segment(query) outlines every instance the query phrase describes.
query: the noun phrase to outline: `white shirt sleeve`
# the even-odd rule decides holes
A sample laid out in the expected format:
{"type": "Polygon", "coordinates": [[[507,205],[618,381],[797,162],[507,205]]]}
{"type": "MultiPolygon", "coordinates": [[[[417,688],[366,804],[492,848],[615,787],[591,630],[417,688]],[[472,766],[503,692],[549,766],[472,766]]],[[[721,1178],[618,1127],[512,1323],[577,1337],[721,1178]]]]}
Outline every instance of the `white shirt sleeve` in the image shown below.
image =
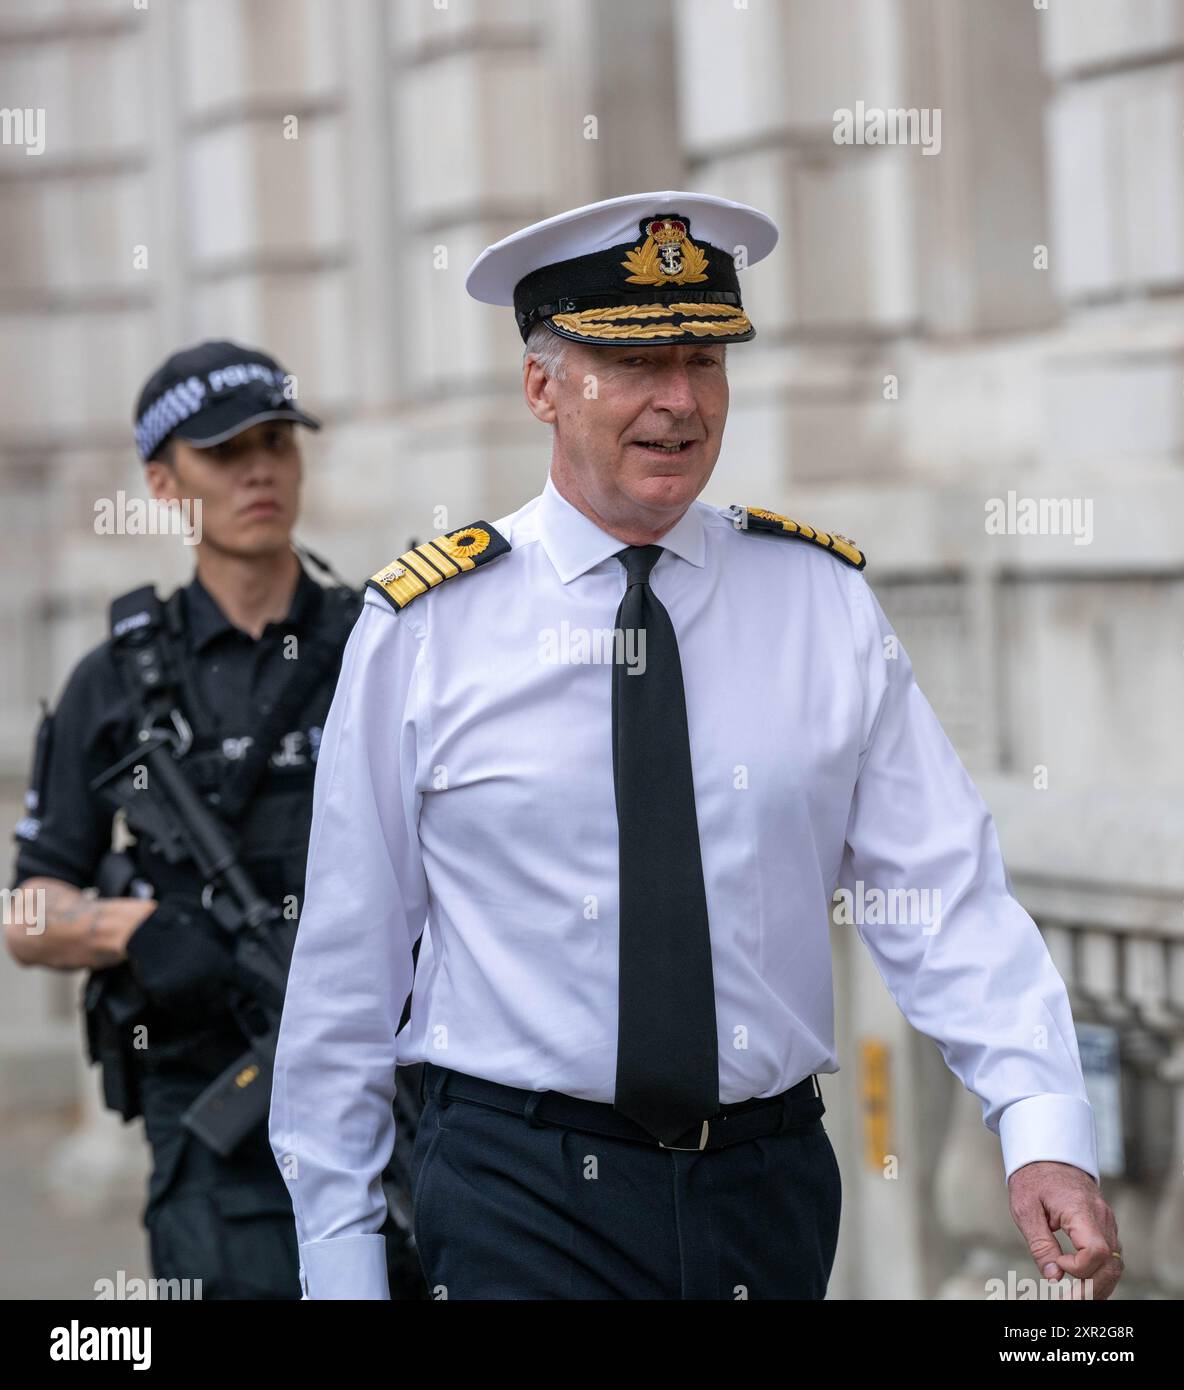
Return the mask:
{"type": "Polygon", "coordinates": [[[413,980],[412,948],[426,918],[426,888],[417,835],[418,816],[416,695],[423,631],[418,622],[369,597],[349,638],[317,760],[304,903],[294,949],[275,1059],[269,1138],[293,1200],[304,1294],[311,1299],[389,1299],[384,1237],[380,1232],[387,1210],[380,1176],[393,1151],[396,1032],[413,980]]]}
{"type": "Polygon", "coordinates": [[[1039,1159],[1069,1163],[1099,1178],[1092,1108],[1088,1104],[1067,992],[1036,924],[1013,895],[991,816],[913,676],[912,666],[863,576],[851,573],[849,591],[860,658],[856,677],[866,682],[863,743],[839,883],[859,903],[858,885],[896,895],[898,905],[908,890],[931,893],[929,914],[879,912],[854,922],[891,994],[912,1026],[936,1041],[948,1066],[982,1103],[985,1125],[1000,1137],[1006,1179],[1019,1167],[1039,1159]]]}

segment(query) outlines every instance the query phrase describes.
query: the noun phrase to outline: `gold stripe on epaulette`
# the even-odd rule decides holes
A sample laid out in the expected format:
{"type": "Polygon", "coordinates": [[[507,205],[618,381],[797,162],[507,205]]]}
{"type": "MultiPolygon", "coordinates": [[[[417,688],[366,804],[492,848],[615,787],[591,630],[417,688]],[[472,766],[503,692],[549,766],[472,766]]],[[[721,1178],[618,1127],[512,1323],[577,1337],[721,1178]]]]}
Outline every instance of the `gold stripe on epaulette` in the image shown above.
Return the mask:
{"type": "Polygon", "coordinates": [[[866,556],[853,542],[837,533],[832,533],[831,548],[838,553],[842,555],[858,568],[862,568],[866,562],[866,556]]]}
{"type": "Polygon", "coordinates": [[[445,575],[420,554],[418,549],[412,549],[400,556],[400,563],[411,570],[428,586],[434,586],[442,581],[445,575]]]}
{"type": "Polygon", "coordinates": [[[443,549],[432,541],[428,541],[417,547],[417,552],[439,569],[445,578],[452,577],[461,571],[461,567],[446,554],[443,549]]]}
{"type": "Polygon", "coordinates": [[[400,560],[374,575],[371,582],[382,589],[400,609],[415,597],[427,591],[429,586],[401,562],[406,557],[400,557],[400,560]]]}

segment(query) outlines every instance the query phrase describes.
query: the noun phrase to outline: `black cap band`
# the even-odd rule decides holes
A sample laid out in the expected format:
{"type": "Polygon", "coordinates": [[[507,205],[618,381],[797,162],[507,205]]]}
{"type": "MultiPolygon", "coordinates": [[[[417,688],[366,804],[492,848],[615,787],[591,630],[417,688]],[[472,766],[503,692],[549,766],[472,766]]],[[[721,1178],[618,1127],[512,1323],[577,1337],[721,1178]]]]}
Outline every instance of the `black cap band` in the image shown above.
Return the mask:
{"type": "MultiPolygon", "coordinates": [[[[536,323],[553,319],[555,315],[580,314],[589,309],[620,309],[625,319],[631,306],[644,310],[672,304],[718,306],[706,315],[719,323],[721,337],[752,336],[751,326],[742,313],[739,281],[733,254],[702,240],[687,248],[696,255],[694,274],[684,259],[688,219],[674,212],[644,219],[640,230],[642,245],[628,241],[607,249],[549,264],[523,277],[514,288],[515,319],[524,342],[536,323]],[[663,273],[668,267],[656,261],[649,267],[639,266],[638,256],[653,245],[648,228],[659,223],[672,223],[683,231],[677,242],[677,274],[663,273]]],[[[548,325],[565,336],[596,342],[595,323],[588,332],[562,321],[548,325]]],[[[669,337],[684,337],[675,315],[650,315],[668,319],[669,337]]],[[[652,340],[662,335],[657,322],[647,334],[652,340]]]]}

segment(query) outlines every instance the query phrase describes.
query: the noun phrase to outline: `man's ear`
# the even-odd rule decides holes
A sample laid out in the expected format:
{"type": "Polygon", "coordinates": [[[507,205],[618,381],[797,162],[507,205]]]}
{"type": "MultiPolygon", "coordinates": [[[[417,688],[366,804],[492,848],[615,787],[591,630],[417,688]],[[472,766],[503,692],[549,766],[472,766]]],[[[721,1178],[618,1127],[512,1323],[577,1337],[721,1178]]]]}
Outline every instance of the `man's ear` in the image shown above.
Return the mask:
{"type": "Polygon", "coordinates": [[[528,355],[523,366],[523,386],[526,403],[537,419],[544,423],[554,424],[557,418],[557,413],[553,398],[554,388],[553,380],[547,376],[537,359],[528,355]]]}

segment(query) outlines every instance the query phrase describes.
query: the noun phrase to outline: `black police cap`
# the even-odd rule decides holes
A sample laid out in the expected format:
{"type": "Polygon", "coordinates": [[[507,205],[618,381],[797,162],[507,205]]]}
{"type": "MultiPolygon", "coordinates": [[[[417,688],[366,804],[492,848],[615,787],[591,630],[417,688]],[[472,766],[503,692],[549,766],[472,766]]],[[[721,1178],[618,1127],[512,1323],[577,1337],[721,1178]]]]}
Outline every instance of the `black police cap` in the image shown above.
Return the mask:
{"type": "Polygon", "coordinates": [[[234,436],[252,425],[267,420],[286,420],[315,429],[322,427],[317,419],[298,408],[287,393],[289,377],[271,355],[227,341],[208,341],[172,354],[151,376],[139,395],[134,417],[137,448],[142,461],[151,461],[167,438],[173,435],[197,447],[210,447],[234,436]]]}

